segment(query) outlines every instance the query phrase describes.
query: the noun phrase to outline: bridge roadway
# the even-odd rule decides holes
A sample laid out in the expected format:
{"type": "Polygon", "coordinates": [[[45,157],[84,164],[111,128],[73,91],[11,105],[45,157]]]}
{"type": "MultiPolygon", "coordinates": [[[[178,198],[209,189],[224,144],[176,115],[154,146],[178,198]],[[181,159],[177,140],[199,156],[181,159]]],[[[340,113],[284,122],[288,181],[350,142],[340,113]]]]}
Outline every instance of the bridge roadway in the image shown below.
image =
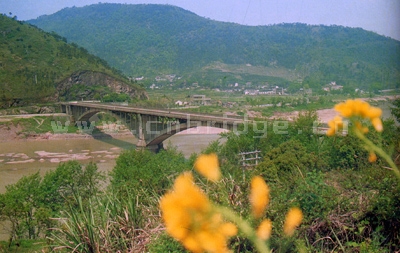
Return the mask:
{"type": "Polygon", "coordinates": [[[192,127],[203,126],[216,127],[231,130],[237,130],[238,125],[254,123],[254,121],[245,118],[236,118],[225,116],[220,116],[181,112],[162,109],[152,109],[119,105],[111,104],[106,104],[90,102],[61,102],[62,112],[69,114],[73,122],[80,124],[80,122],[89,121],[89,118],[100,112],[107,112],[117,116],[127,126],[138,139],[138,146],[148,147],[156,145],[160,146],[163,140],[176,133],[192,127]]]}
{"type": "Polygon", "coordinates": [[[190,118],[190,120],[195,121],[207,121],[221,123],[225,122],[228,124],[238,124],[246,122],[250,123],[254,121],[241,118],[235,118],[231,117],[199,114],[194,113],[180,112],[162,109],[152,109],[135,107],[110,104],[106,104],[90,102],[61,102],[60,105],[70,105],[83,107],[97,109],[101,109],[111,111],[118,111],[122,112],[140,114],[171,118],[180,119],[186,119],[190,118]]]}

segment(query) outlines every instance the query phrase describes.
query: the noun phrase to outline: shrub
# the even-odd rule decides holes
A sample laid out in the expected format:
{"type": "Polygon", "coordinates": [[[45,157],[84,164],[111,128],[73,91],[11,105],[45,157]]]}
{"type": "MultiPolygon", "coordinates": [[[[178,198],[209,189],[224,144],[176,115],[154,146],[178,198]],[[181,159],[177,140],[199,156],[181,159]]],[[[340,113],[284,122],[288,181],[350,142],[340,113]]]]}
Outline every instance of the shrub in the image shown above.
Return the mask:
{"type": "Polygon", "coordinates": [[[111,185],[113,189],[120,192],[131,191],[140,191],[145,192],[150,190],[158,194],[163,193],[171,184],[171,177],[173,177],[187,167],[187,162],[182,154],[173,149],[163,150],[156,154],[153,153],[147,150],[134,150],[126,151],[117,158],[116,165],[110,174],[111,176],[111,185]]]}
{"type": "Polygon", "coordinates": [[[290,176],[294,174],[299,175],[305,171],[320,167],[317,165],[318,159],[314,154],[308,153],[305,147],[297,140],[290,140],[283,143],[278,146],[265,154],[262,162],[257,166],[256,171],[265,177],[269,181],[279,181],[290,176]]]}

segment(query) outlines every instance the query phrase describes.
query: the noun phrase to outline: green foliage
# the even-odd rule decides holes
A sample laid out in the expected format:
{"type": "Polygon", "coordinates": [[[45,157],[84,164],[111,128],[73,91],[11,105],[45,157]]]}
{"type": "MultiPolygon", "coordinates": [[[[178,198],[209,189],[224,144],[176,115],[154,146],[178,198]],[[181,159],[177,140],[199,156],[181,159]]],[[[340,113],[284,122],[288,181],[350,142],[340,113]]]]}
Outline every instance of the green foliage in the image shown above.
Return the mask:
{"type": "Polygon", "coordinates": [[[95,56],[91,55],[84,49],[79,47],[75,44],[67,44],[66,39],[54,33],[47,33],[33,26],[10,18],[4,15],[0,15],[0,30],[4,32],[0,39],[0,107],[8,107],[19,103],[48,101],[51,97],[53,101],[56,93],[57,84],[78,71],[85,70],[104,73],[110,76],[127,81],[123,76],[114,69],[110,68],[105,61],[95,56]]]}
{"type": "Polygon", "coordinates": [[[188,251],[177,241],[165,233],[163,233],[154,238],[153,237],[148,247],[148,252],[151,253],[167,252],[174,253],[187,253],[188,251]]]}
{"type": "Polygon", "coordinates": [[[383,173],[378,173],[377,168],[367,171],[368,178],[368,182],[371,188],[377,191],[377,197],[372,199],[371,207],[365,215],[365,219],[375,230],[379,230],[382,236],[388,241],[391,249],[395,251],[400,243],[400,188],[395,178],[390,174],[390,170],[383,173]]]}
{"type": "MultiPolygon", "coordinates": [[[[135,196],[128,194],[125,200],[121,201],[110,193],[108,196],[90,198],[86,205],[82,200],[79,194],[76,200],[77,206],[70,206],[68,211],[63,211],[57,227],[52,229],[52,234],[48,237],[60,248],[64,248],[69,251],[80,252],[117,252],[121,251],[126,252],[139,252],[143,251],[144,246],[141,241],[143,237],[141,228],[149,224],[144,224],[145,216],[158,210],[151,210],[135,201],[135,196]]],[[[156,207],[155,198],[149,205],[156,207]]]]}
{"type": "Polygon", "coordinates": [[[76,161],[70,161],[65,163],[60,164],[55,171],[48,172],[42,179],[38,172],[29,176],[22,177],[16,184],[6,186],[6,192],[0,195],[0,219],[11,222],[10,245],[14,240],[25,239],[35,239],[43,234],[49,235],[49,229],[55,225],[54,217],[57,213],[68,205],[73,206],[77,206],[76,198],[82,194],[84,203],[87,203],[90,197],[97,195],[100,182],[103,178],[97,170],[97,165],[90,163],[83,169],[81,165],[76,161]]]}
{"type": "Polygon", "coordinates": [[[163,150],[159,153],[155,154],[147,150],[134,150],[126,151],[119,156],[116,162],[116,165],[110,174],[111,176],[111,185],[115,191],[126,192],[142,192],[150,191],[160,194],[167,190],[171,184],[172,179],[186,168],[187,164],[182,154],[172,149],[168,150],[163,150]]]}
{"type": "Polygon", "coordinates": [[[0,196],[0,217],[10,221],[12,225],[10,236],[11,240],[23,238],[34,239],[38,236],[36,229],[36,223],[34,215],[34,211],[39,205],[38,201],[39,187],[41,179],[38,172],[29,176],[25,176],[19,180],[16,184],[6,186],[6,192],[0,196]]]}
{"type": "Polygon", "coordinates": [[[0,252],[3,253],[15,252],[22,253],[41,252],[45,252],[48,247],[46,241],[42,239],[40,240],[34,239],[36,240],[20,239],[22,240],[18,240],[10,245],[9,244],[9,243],[4,241],[0,241],[0,252]]]}
{"type": "Polygon", "coordinates": [[[393,107],[391,108],[391,112],[392,114],[399,123],[400,121],[400,98],[397,98],[397,99],[393,101],[393,107]]]}
{"type": "Polygon", "coordinates": [[[255,173],[261,175],[269,182],[284,182],[293,176],[297,177],[303,173],[313,169],[317,169],[317,158],[313,153],[308,153],[305,147],[297,140],[290,140],[283,143],[277,147],[268,152],[264,155],[263,160],[257,167],[255,173]]]}
{"type": "Polygon", "coordinates": [[[75,200],[79,194],[86,200],[91,196],[93,196],[97,194],[99,190],[98,188],[101,181],[104,180],[104,176],[99,172],[96,164],[90,163],[84,167],[76,161],[69,161],[65,163],[60,163],[56,170],[46,173],[40,187],[40,197],[44,207],[50,208],[53,211],[58,211],[67,204],[75,203],[75,200]]]}
{"type": "Polygon", "coordinates": [[[328,186],[325,182],[325,177],[323,173],[313,170],[315,171],[309,171],[305,173],[304,177],[298,177],[292,189],[291,198],[295,199],[298,203],[305,216],[307,220],[311,221],[320,218],[325,218],[331,210],[335,208],[337,197],[337,193],[332,186],[328,186]]]}
{"type": "Polygon", "coordinates": [[[350,28],[339,26],[320,26],[301,24],[283,24],[254,27],[215,21],[200,17],[190,12],[174,6],[162,5],[97,4],[80,8],[66,8],[54,14],[29,21],[47,31],[53,31],[84,47],[90,52],[107,60],[111,65],[127,74],[137,76],[152,76],[175,73],[184,76],[186,82],[201,81],[206,86],[214,87],[218,82],[218,87],[222,87],[233,79],[235,75],[240,75],[241,79],[256,82],[262,79],[273,84],[296,80],[299,76],[304,80],[303,84],[318,89],[334,80],[339,84],[350,87],[355,87],[374,92],[380,89],[398,86],[400,62],[399,50],[400,42],[359,28],[350,28]],[[259,71],[260,67],[265,67],[264,71],[259,71]]]}
{"type": "Polygon", "coordinates": [[[105,102],[128,102],[132,99],[127,94],[123,93],[120,94],[116,93],[111,93],[103,96],[102,101],[105,102]]]}
{"type": "Polygon", "coordinates": [[[349,135],[342,138],[340,137],[334,137],[335,139],[332,144],[334,148],[330,151],[330,166],[333,168],[342,168],[357,169],[361,166],[365,166],[368,162],[367,160],[368,156],[368,152],[360,148],[361,142],[359,139],[352,135],[349,135]]]}

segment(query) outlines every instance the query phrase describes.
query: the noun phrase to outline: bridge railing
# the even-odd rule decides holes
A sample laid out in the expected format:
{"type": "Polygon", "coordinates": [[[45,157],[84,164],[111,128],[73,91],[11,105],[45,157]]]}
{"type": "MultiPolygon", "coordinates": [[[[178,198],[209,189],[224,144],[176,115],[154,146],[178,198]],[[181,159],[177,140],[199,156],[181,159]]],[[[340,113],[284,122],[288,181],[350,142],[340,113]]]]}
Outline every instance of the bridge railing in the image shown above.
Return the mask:
{"type": "MultiPolygon", "coordinates": [[[[210,116],[223,117],[225,116],[230,119],[234,119],[243,120],[245,116],[227,114],[221,113],[211,113],[197,112],[184,109],[186,108],[178,109],[174,109],[161,107],[145,105],[146,106],[140,105],[136,105],[133,103],[128,103],[108,102],[106,103],[100,103],[103,104],[108,105],[125,106],[135,108],[139,108],[157,110],[161,110],[170,112],[183,113],[200,115],[205,116],[210,116]]],[[[248,120],[253,120],[254,118],[247,117],[248,120]]]]}

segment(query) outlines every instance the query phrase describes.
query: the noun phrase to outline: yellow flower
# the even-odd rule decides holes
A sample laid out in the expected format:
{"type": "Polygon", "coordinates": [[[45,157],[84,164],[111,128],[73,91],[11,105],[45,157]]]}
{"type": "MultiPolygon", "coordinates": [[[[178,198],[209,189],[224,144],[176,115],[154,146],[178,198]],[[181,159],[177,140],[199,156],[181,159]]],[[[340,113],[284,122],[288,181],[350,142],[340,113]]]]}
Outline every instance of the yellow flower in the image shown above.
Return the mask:
{"type": "Polygon", "coordinates": [[[270,238],[272,231],[272,223],[270,219],[264,219],[260,224],[256,232],[257,233],[257,237],[263,240],[267,240],[270,238]]]}
{"type": "Polygon", "coordinates": [[[374,107],[369,107],[367,111],[366,116],[371,119],[376,118],[380,118],[382,114],[382,110],[380,108],[374,107]]]}
{"type": "Polygon", "coordinates": [[[252,179],[251,184],[251,188],[250,197],[249,197],[252,208],[252,210],[254,217],[258,218],[262,216],[269,202],[269,193],[270,191],[268,186],[265,182],[263,178],[260,176],[256,176],[252,179]]]}
{"type": "Polygon", "coordinates": [[[372,163],[376,161],[377,159],[377,157],[375,153],[374,152],[370,152],[369,156],[368,161],[372,163]]]}
{"type": "Polygon", "coordinates": [[[220,179],[221,175],[220,171],[219,166],[218,158],[216,154],[203,154],[198,157],[194,165],[195,169],[202,175],[208,179],[214,182],[218,181],[220,179]]]}
{"type": "Polygon", "coordinates": [[[291,208],[287,214],[286,217],[284,225],[284,233],[289,236],[293,235],[294,231],[295,231],[296,227],[300,225],[303,218],[303,216],[302,212],[299,208],[295,207],[293,208],[291,208]]]}
{"type": "Polygon", "coordinates": [[[227,243],[227,239],[237,233],[236,227],[230,223],[223,222],[222,215],[214,210],[211,203],[205,194],[194,183],[193,177],[191,173],[187,172],[179,176],[175,181],[172,191],[164,195],[160,201],[160,206],[162,213],[162,217],[166,227],[166,231],[173,237],[182,243],[184,247],[193,252],[228,252],[227,243]]]}
{"type": "Polygon", "coordinates": [[[348,100],[344,103],[340,103],[334,106],[334,109],[340,113],[342,117],[344,117],[348,118],[352,116],[354,112],[354,104],[353,100],[348,100]]]}
{"type": "MultiPolygon", "coordinates": [[[[382,110],[379,108],[371,106],[369,103],[359,99],[349,100],[335,105],[334,109],[339,112],[341,117],[349,118],[354,117],[358,117],[370,120],[376,131],[381,132],[383,129],[382,122],[380,118],[382,114],[382,110]]],[[[327,135],[329,136],[334,134],[333,128],[332,127],[328,130],[327,135]]],[[[361,132],[366,133],[365,127],[356,126],[361,132]]],[[[362,124],[357,121],[356,123],[362,124]]],[[[332,122],[334,121],[329,121],[332,122]]]]}
{"type": "Polygon", "coordinates": [[[329,129],[327,131],[327,136],[332,136],[336,134],[336,132],[343,128],[343,124],[342,117],[338,116],[334,116],[336,117],[332,120],[328,122],[329,129]]]}
{"type": "Polygon", "coordinates": [[[371,121],[372,124],[376,130],[376,131],[381,132],[383,131],[383,127],[382,122],[380,118],[373,118],[371,121]]]}
{"type": "Polygon", "coordinates": [[[379,108],[371,107],[368,103],[364,101],[359,99],[354,99],[356,100],[348,100],[345,102],[335,105],[334,109],[340,113],[342,117],[351,118],[349,117],[355,116],[359,116],[363,118],[367,118],[371,115],[376,117],[376,116],[378,112],[376,109],[380,110],[379,108]],[[371,108],[374,108],[372,114],[371,113],[371,108]]]}

